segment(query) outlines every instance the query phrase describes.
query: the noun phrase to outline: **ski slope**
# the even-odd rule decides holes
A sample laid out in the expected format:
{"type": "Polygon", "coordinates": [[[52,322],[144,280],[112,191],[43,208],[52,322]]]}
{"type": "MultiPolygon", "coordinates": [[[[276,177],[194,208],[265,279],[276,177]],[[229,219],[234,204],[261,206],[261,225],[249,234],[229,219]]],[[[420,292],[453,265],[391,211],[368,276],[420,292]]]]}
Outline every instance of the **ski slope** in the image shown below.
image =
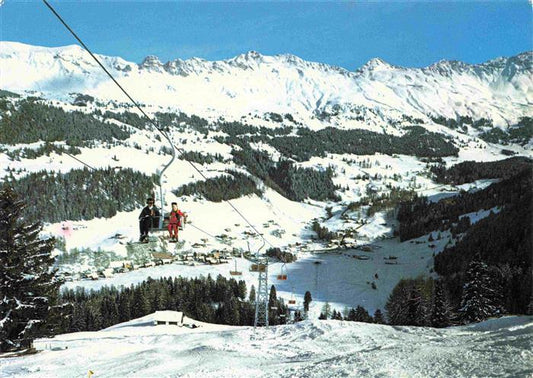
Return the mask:
{"type": "Polygon", "coordinates": [[[295,324],[258,329],[255,335],[252,327],[235,327],[198,323],[201,327],[195,329],[173,326],[151,326],[152,314],[142,318],[97,332],[88,332],[59,335],[52,339],[41,339],[36,342],[37,348],[44,350],[38,354],[15,358],[0,359],[0,377],[84,377],[90,369],[96,377],[364,377],[530,377],[533,373],[533,317],[506,317],[472,325],[445,329],[414,327],[397,327],[351,322],[310,320],[295,324]]]}

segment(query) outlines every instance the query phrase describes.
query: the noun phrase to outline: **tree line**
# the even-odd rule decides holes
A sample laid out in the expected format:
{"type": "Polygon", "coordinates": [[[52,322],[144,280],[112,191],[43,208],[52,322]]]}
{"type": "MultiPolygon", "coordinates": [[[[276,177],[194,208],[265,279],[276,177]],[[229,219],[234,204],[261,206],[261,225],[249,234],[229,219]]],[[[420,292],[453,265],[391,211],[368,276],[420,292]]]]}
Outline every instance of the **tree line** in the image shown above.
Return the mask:
{"type": "Polygon", "coordinates": [[[323,308],[319,316],[319,320],[325,320],[329,319],[334,320],[341,320],[348,321],[369,323],[380,324],[387,324],[386,319],[384,315],[380,309],[376,310],[372,316],[363,306],[359,305],[354,308],[346,308],[343,315],[343,313],[334,309],[332,310],[330,304],[326,303],[323,308]]]}
{"type": "Polygon", "coordinates": [[[207,278],[186,279],[181,277],[173,278],[148,279],[136,285],[132,285],[121,290],[114,287],[104,287],[97,291],[88,291],[82,288],[64,291],[61,295],[60,300],[65,303],[69,303],[74,307],[68,326],[67,332],[86,331],[94,331],[147,315],[156,311],[165,310],[182,311],[188,316],[197,320],[216,323],[238,325],[242,323],[249,325],[253,318],[254,308],[249,303],[245,303],[246,287],[244,281],[229,280],[221,276],[214,279],[209,275],[207,278]]]}
{"type": "MultiPolygon", "coordinates": [[[[66,290],[61,293],[60,302],[68,304],[73,308],[65,330],[66,332],[95,331],[120,323],[148,315],[154,312],[163,310],[180,311],[192,319],[210,323],[249,326],[254,324],[255,308],[255,290],[252,286],[248,299],[246,285],[243,280],[228,279],[219,274],[215,279],[209,276],[189,279],[180,277],[168,277],[156,279],[149,278],[141,283],[121,289],[114,287],[104,287],[96,291],[88,291],[79,287],[74,290],[66,290]]],[[[269,298],[269,321],[271,325],[282,324],[286,322],[288,310],[282,299],[278,299],[275,286],[271,286],[269,298]]]]}
{"type": "Polygon", "coordinates": [[[257,187],[254,181],[248,176],[242,173],[235,171],[226,171],[227,175],[220,176],[187,184],[180,187],[171,192],[179,197],[183,196],[200,195],[209,201],[215,202],[219,202],[236,198],[243,196],[255,194],[261,197],[262,193],[257,187]]]}
{"type": "Polygon", "coordinates": [[[63,153],[67,153],[71,155],[77,155],[81,154],[81,150],[78,147],[69,145],[64,146],[60,144],[58,145],[49,142],[45,142],[44,144],[36,148],[29,148],[25,147],[20,149],[10,150],[4,148],[2,152],[6,154],[11,160],[15,160],[20,161],[21,158],[28,159],[35,159],[41,156],[50,156],[51,153],[55,153],[61,156],[63,153]]]}
{"type": "Polygon", "coordinates": [[[503,211],[509,211],[523,202],[530,191],[533,173],[531,162],[527,162],[517,174],[501,181],[493,184],[482,190],[474,192],[462,192],[455,196],[442,199],[437,202],[431,202],[425,197],[417,197],[412,201],[402,203],[398,209],[399,235],[402,241],[421,236],[435,230],[443,230],[451,228],[460,222],[459,217],[465,214],[483,209],[487,210],[497,207],[503,208],[503,211]]]}
{"type": "Polygon", "coordinates": [[[445,276],[437,280],[430,278],[403,279],[395,287],[389,297],[385,307],[389,324],[394,325],[443,327],[483,321],[491,317],[496,317],[508,314],[533,314],[533,297],[530,292],[530,285],[525,291],[527,299],[522,303],[516,302],[517,296],[517,287],[513,286],[512,273],[493,265],[485,264],[480,255],[475,255],[460,274],[445,276]],[[458,293],[454,287],[461,287],[458,293]]]}
{"type": "Polygon", "coordinates": [[[24,193],[27,206],[23,215],[31,219],[37,219],[47,222],[57,222],[65,220],[88,220],[97,217],[111,218],[119,211],[130,211],[144,204],[147,194],[152,192],[155,178],[130,169],[115,170],[110,168],[91,170],[86,168],[72,170],[64,174],[55,172],[43,171],[32,173],[17,179],[11,173],[2,185],[12,187],[17,193],[24,193]]]}
{"type": "Polygon", "coordinates": [[[297,136],[280,136],[272,138],[268,143],[285,156],[300,161],[306,161],[315,156],[324,157],[327,153],[344,154],[370,155],[377,152],[390,155],[397,154],[413,155],[423,157],[457,156],[459,150],[443,135],[430,132],[419,126],[413,126],[408,128],[407,132],[401,137],[364,130],[357,129],[353,130],[343,130],[331,127],[316,131],[300,128],[297,136]]]}
{"type": "Polygon", "coordinates": [[[238,165],[245,166],[249,172],[262,180],[268,186],[289,199],[296,201],[302,201],[308,198],[321,201],[333,200],[337,201],[341,199],[336,193],[337,188],[332,181],[333,174],[333,170],[329,167],[321,171],[310,168],[303,168],[297,167],[289,160],[283,159],[276,163],[270,157],[266,152],[255,150],[245,145],[242,149],[232,149],[233,161],[238,165]]]}
{"type": "Polygon", "coordinates": [[[478,136],[486,142],[493,143],[505,144],[516,143],[523,146],[529,143],[533,138],[533,118],[529,117],[522,117],[517,124],[511,126],[505,130],[495,127],[483,132],[478,136]]]}
{"type": "Polygon", "coordinates": [[[442,184],[448,184],[459,185],[476,181],[482,179],[496,179],[494,178],[507,179],[516,175],[524,169],[531,169],[533,161],[529,158],[525,157],[513,157],[507,159],[490,162],[465,161],[448,168],[443,164],[433,165],[430,169],[435,176],[435,181],[442,184]]]}
{"type": "Polygon", "coordinates": [[[115,124],[99,121],[92,115],[77,111],[67,112],[61,108],[48,105],[37,99],[28,97],[17,101],[13,105],[10,101],[4,103],[5,110],[1,111],[2,116],[0,120],[0,143],[6,144],[31,143],[42,140],[48,142],[65,141],[74,146],[83,146],[85,141],[104,141],[125,140],[131,135],[115,124]]]}

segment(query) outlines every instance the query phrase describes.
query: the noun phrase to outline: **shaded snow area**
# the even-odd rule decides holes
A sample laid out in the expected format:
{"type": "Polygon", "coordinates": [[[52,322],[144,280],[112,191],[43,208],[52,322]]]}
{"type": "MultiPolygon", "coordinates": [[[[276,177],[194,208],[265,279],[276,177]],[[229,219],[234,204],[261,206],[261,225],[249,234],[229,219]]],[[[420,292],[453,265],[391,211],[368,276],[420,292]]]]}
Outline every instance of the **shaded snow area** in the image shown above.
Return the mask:
{"type": "Polygon", "coordinates": [[[194,329],[174,326],[153,326],[149,316],[101,331],[69,334],[37,342],[37,348],[47,348],[37,354],[18,358],[0,359],[0,377],[83,377],[91,369],[96,377],[329,377],[335,376],[371,377],[530,377],[533,372],[533,317],[507,317],[467,326],[445,329],[388,326],[337,321],[306,321],[297,324],[258,329],[255,335],[252,327],[232,327],[198,323],[199,327],[194,329]]]}

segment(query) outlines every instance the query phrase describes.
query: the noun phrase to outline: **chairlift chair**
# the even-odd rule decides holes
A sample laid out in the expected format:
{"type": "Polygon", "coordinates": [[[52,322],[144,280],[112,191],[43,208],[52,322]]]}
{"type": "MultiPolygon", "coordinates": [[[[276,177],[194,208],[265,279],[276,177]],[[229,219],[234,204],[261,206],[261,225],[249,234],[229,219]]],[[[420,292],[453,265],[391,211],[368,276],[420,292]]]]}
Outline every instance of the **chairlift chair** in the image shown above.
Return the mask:
{"type": "Polygon", "coordinates": [[[235,258],[235,270],[230,270],[230,275],[234,276],[238,276],[242,275],[242,271],[238,271],[237,268],[237,261],[235,258]]]}
{"type": "Polygon", "coordinates": [[[295,305],[296,303],[296,301],[294,293],[294,287],[291,287],[291,297],[288,301],[288,304],[291,305],[295,305]]]}
{"type": "Polygon", "coordinates": [[[280,274],[277,275],[277,280],[283,280],[283,281],[287,280],[287,274],[286,270],[285,263],[281,266],[280,270],[280,274]]]}

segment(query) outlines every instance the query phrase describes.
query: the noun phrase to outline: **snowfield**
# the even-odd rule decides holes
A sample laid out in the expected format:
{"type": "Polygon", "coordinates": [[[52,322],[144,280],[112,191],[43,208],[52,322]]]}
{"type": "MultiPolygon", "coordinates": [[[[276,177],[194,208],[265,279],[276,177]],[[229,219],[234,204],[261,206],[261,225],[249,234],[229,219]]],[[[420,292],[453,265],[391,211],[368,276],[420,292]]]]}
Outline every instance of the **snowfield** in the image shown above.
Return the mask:
{"type": "MultiPolygon", "coordinates": [[[[255,334],[252,327],[232,327],[195,322],[199,327],[195,329],[184,327],[151,325],[151,315],[97,332],[86,332],[61,335],[51,339],[41,339],[36,342],[37,348],[44,350],[37,354],[23,357],[0,359],[0,377],[85,377],[90,369],[96,377],[347,377],[530,377],[533,373],[533,317],[507,317],[489,320],[478,324],[445,329],[414,327],[400,327],[340,321],[306,321],[296,324],[257,329],[255,334]]],[[[186,318],[186,323],[195,321],[186,318]]]]}

